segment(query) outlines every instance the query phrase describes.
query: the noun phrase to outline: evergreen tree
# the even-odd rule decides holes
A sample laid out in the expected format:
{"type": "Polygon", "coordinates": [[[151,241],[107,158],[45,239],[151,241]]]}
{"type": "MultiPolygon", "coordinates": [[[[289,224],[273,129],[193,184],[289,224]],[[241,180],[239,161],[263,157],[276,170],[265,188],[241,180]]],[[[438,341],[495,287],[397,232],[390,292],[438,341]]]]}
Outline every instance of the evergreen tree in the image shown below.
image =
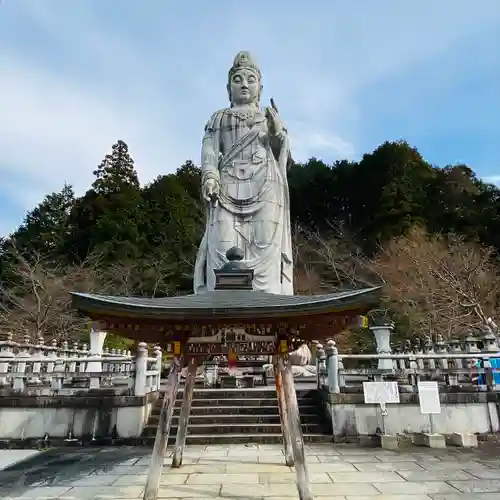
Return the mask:
{"type": "Polygon", "coordinates": [[[41,256],[45,259],[60,260],[64,255],[70,229],[70,214],[76,200],[72,186],[65,184],[61,191],[52,193],[46,196],[41,203],[26,215],[22,224],[11,236],[11,240],[15,242],[16,249],[26,256],[36,254],[41,256]]]}
{"type": "Polygon", "coordinates": [[[192,271],[197,249],[202,235],[204,220],[201,198],[194,199],[175,173],[170,175],[160,176],[143,190],[144,207],[142,235],[145,234],[147,252],[146,257],[156,261],[160,260],[165,263],[162,267],[164,272],[170,275],[175,288],[185,291],[192,289],[192,271]]]}
{"type": "MultiPolygon", "coordinates": [[[[0,242],[0,280],[11,277],[13,266],[9,259],[13,248],[25,258],[40,256],[48,266],[48,273],[61,266],[77,268],[92,252],[99,255],[94,274],[105,277],[103,293],[119,293],[131,295],[160,296],[191,291],[193,264],[205,224],[203,204],[200,198],[200,168],[188,160],[173,174],[160,176],[142,189],[126,143],[119,140],[96,169],[94,182],[81,198],[75,198],[71,186],[64,186],[62,191],[50,194],[30,212],[13,236],[0,242]]],[[[294,164],[288,174],[291,203],[291,217],[294,227],[300,226],[307,237],[304,246],[311,245],[312,235],[317,236],[333,265],[329,267],[321,263],[320,251],[306,253],[302,267],[314,277],[320,271],[322,283],[333,283],[324,270],[333,269],[339,274],[339,256],[347,262],[356,260],[352,247],[364,258],[370,258],[389,242],[406,234],[418,223],[433,234],[454,233],[464,237],[468,245],[474,239],[500,250],[500,189],[477,179],[472,169],[464,164],[438,168],[425,161],[416,149],[405,142],[386,142],[357,162],[339,161],[329,165],[315,157],[303,164],[294,164]],[[350,243],[334,247],[330,244],[335,238],[350,243]]],[[[296,262],[299,273],[301,262],[296,262]]]]}
{"type": "Polygon", "coordinates": [[[479,183],[480,187],[480,191],[475,198],[475,223],[479,240],[485,244],[493,246],[500,252],[500,190],[497,186],[490,184],[479,183]]]}
{"type": "Polygon", "coordinates": [[[106,196],[128,189],[139,190],[140,186],[137,174],[134,167],[134,162],[129,153],[127,144],[123,140],[119,140],[112,147],[112,153],[107,155],[98,167],[93,173],[96,178],[92,185],[92,189],[99,195],[106,196]]]}
{"type": "Polygon", "coordinates": [[[355,169],[355,173],[349,181],[351,185],[351,194],[350,199],[353,225],[362,239],[364,249],[369,252],[374,251],[378,245],[395,236],[401,235],[415,224],[425,222],[425,208],[427,201],[428,187],[436,174],[435,169],[423,159],[417,150],[404,141],[386,142],[380,146],[372,154],[365,154],[355,169]]]}
{"type": "Polygon", "coordinates": [[[303,165],[297,164],[293,165],[289,173],[289,181],[291,212],[291,220],[312,230],[324,231],[328,229],[333,221],[349,222],[351,190],[353,186],[352,178],[357,164],[346,161],[340,161],[331,166],[316,158],[312,158],[303,165]]]}
{"type": "Polygon", "coordinates": [[[112,148],[112,153],[107,155],[103,161],[94,172],[96,178],[91,188],[76,204],[72,216],[73,230],[71,246],[79,260],[85,259],[89,252],[100,251],[104,260],[136,259],[140,254],[143,237],[140,233],[142,213],[142,199],[140,186],[137,173],[125,142],[119,140],[112,148]]]}
{"type": "Polygon", "coordinates": [[[199,202],[201,195],[201,169],[194,164],[191,160],[187,160],[176,172],[176,176],[180,184],[189,195],[197,202],[199,202]]]}

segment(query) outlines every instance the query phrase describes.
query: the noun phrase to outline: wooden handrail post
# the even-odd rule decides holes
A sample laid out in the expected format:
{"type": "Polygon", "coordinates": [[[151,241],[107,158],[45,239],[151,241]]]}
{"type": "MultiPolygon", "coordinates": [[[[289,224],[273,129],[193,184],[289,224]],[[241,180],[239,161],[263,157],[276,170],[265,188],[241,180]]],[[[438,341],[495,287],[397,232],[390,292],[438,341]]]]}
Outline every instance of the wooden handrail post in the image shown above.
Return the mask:
{"type": "Polygon", "coordinates": [[[282,379],[283,362],[282,357],[278,355],[273,357],[273,368],[275,379],[276,389],[281,427],[282,431],[285,460],[285,464],[288,466],[293,466],[294,462],[290,430],[288,418],[282,379]]]}
{"type": "Polygon", "coordinates": [[[177,468],[182,465],[183,453],[185,445],[188,425],[193,396],[193,393],[198,363],[196,359],[192,358],[189,363],[187,372],[182,404],[177,431],[174,455],[172,461],[172,467],[177,468]]]}
{"type": "Polygon", "coordinates": [[[313,500],[305,453],[299,412],[297,399],[291,367],[288,362],[284,365],[281,361],[283,385],[288,418],[291,434],[291,438],[297,478],[297,486],[300,500],[313,500]]]}
{"type": "Polygon", "coordinates": [[[178,358],[173,358],[171,370],[167,380],[166,388],[161,409],[159,421],[152,454],[143,500],[155,500],[157,499],[161,476],[171,423],[179,383],[180,361],[178,358]]]}

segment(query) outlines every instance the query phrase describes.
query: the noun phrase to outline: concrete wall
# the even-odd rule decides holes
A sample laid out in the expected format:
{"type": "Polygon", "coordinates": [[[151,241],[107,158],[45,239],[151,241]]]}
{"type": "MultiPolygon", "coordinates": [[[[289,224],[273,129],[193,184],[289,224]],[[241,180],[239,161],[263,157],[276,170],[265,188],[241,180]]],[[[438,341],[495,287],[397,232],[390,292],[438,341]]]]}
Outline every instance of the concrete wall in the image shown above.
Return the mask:
{"type": "MultiPolygon", "coordinates": [[[[500,431],[500,423],[497,398],[497,394],[477,393],[445,393],[440,395],[441,399],[441,414],[432,416],[434,431],[441,434],[466,433],[491,433],[500,431]]],[[[323,390],[322,394],[326,411],[331,419],[334,436],[371,436],[377,434],[377,430],[383,428],[379,405],[365,404],[362,394],[331,394],[323,390]]],[[[387,404],[387,414],[384,418],[385,434],[400,435],[431,431],[430,415],[421,415],[418,400],[418,395],[400,393],[400,404],[387,404]]]]}
{"type": "Polygon", "coordinates": [[[65,396],[59,397],[55,396],[37,397],[13,396],[0,398],[0,441],[21,440],[42,440],[46,434],[52,439],[61,439],[67,438],[70,431],[75,438],[80,439],[116,437],[125,439],[130,438],[140,437],[149,417],[154,401],[158,398],[158,393],[151,393],[143,397],[94,394],[90,391],[86,391],[85,395],[65,396]]]}

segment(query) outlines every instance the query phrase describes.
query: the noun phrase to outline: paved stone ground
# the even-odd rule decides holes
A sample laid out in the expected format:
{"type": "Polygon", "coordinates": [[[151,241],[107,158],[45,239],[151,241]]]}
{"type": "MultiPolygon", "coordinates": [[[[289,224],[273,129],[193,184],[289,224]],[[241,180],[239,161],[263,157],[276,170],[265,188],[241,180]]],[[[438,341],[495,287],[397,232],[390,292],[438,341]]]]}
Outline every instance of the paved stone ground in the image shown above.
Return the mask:
{"type": "MultiPolygon", "coordinates": [[[[434,451],[414,449],[398,452],[321,444],[307,446],[309,471],[315,498],[321,500],[500,500],[500,459],[497,446],[492,450],[469,451],[454,449],[434,451]]],[[[115,499],[142,498],[151,449],[124,447],[120,448],[95,448],[53,449],[0,471],[0,499],[115,499]]],[[[183,468],[170,470],[168,458],[162,476],[159,499],[223,499],[255,500],[259,499],[288,500],[297,498],[294,470],[283,465],[283,457],[280,447],[271,445],[249,446],[241,445],[187,447],[183,468]]]]}
{"type": "Polygon", "coordinates": [[[0,471],[17,463],[25,460],[33,456],[35,456],[40,452],[36,450],[0,450],[0,471]]]}

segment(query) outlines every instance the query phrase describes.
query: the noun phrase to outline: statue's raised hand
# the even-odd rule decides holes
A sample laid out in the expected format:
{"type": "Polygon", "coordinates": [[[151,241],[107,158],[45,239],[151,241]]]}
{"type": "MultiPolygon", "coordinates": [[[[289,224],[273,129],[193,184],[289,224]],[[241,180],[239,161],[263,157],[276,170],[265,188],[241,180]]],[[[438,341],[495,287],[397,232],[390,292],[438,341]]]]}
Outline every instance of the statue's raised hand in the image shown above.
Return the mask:
{"type": "Polygon", "coordinates": [[[275,136],[281,140],[285,137],[286,133],[286,129],[281,119],[278,114],[277,110],[272,107],[268,107],[266,110],[266,114],[268,119],[268,123],[271,135],[275,136]]]}
{"type": "Polygon", "coordinates": [[[205,201],[209,203],[215,203],[218,198],[219,192],[219,186],[218,182],[214,179],[207,179],[204,184],[202,190],[202,194],[205,201]]]}

